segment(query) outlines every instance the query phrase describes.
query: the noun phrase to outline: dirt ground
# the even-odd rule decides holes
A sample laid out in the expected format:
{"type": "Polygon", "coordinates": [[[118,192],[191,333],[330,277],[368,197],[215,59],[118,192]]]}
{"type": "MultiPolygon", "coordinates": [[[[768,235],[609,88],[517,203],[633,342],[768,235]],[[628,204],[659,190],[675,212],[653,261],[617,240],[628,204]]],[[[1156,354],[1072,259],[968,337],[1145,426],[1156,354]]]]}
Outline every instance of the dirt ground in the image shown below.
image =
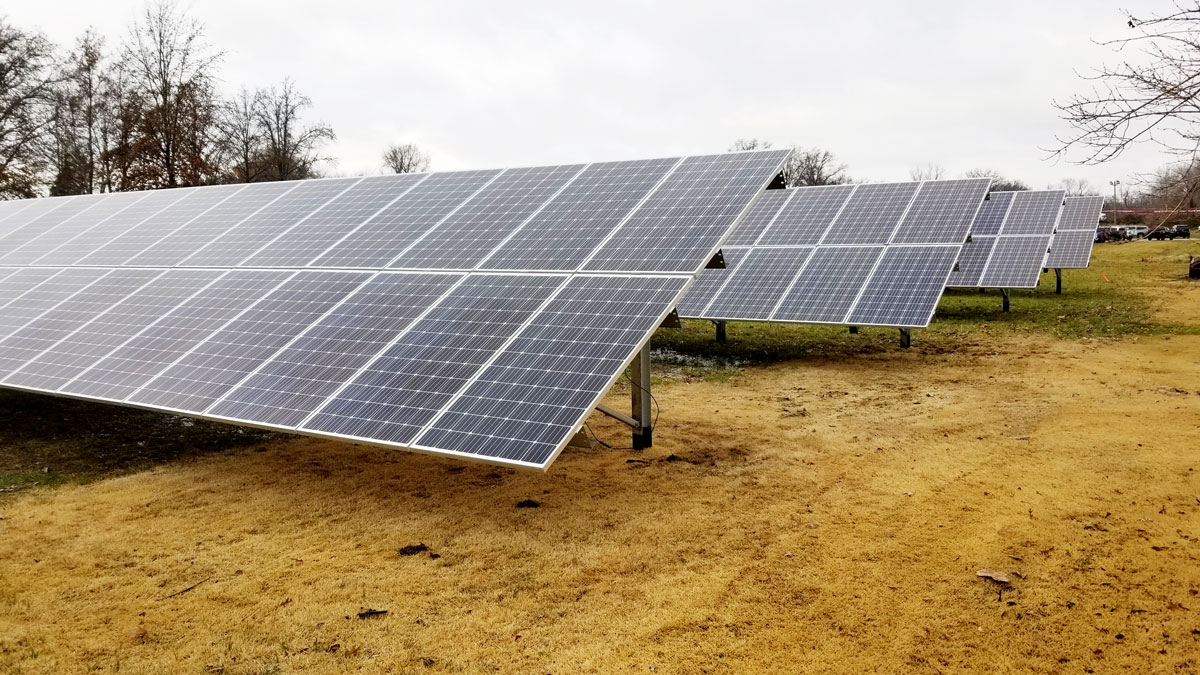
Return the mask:
{"type": "MultiPolygon", "coordinates": [[[[917,336],[912,350],[817,356],[746,368],[725,378],[666,377],[655,384],[662,412],[652,450],[569,450],[543,475],[312,439],[268,436],[247,448],[162,463],[121,477],[21,492],[0,504],[0,672],[13,673],[525,672],[529,673],[628,672],[1200,672],[1200,336],[1185,331],[1114,339],[1061,339],[1038,333],[967,334],[951,349],[930,347],[917,336]],[[1008,586],[976,576],[984,568],[1009,574],[1008,586]]],[[[1200,321],[1200,292],[1182,288],[1148,295],[1153,313],[1182,325],[1200,321]]],[[[620,426],[596,416],[591,427],[611,443],[628,438],[620,426]]],[[[609,404],[627,406],[627,394],[617,390],[609,404]]]]}

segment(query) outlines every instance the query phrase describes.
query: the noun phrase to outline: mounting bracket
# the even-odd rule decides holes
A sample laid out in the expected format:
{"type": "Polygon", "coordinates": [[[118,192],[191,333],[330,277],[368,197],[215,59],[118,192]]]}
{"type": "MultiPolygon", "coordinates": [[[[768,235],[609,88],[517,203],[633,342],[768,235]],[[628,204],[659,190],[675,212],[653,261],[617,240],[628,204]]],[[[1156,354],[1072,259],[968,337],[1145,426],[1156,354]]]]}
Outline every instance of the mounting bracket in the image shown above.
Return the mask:
{"type": "Polygon", "coordinates": [[[632,375],[631,393],[632,415],[625,414],[603,403],[597,403],[596,410],[631,427],[633,431],[631,444],[636,451],[651,447],[652,441],[653,413],[652,408],[649,348],[647,343],[635,357],[631,365],[632,375]]]}

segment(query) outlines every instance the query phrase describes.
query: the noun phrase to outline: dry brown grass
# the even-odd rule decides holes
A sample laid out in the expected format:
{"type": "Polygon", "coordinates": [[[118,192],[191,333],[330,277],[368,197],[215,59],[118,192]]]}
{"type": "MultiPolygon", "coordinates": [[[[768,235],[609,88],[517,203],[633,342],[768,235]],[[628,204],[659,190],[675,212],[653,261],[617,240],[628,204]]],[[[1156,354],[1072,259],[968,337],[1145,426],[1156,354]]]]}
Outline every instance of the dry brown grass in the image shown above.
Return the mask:
{"type": "MultiPolygon", "coordinates": [[[[0,670],[7,673],[112,672],[152,673],[375,672],[936,672],[1198,672],[1200,665],[1200,335],[1080,342],[1016,335],[965,342],[954,352],[914,349],[843,358],[820,357],[750,369],[727,381],[668,380],[657,387],[663,413],[651,451],[568,450],[547,474],[520,473],[314,439],[286,439],[98,482],[27,492],[0,506],[0,670]],[[1007,592],[974,574],[982,567],[1022,573],[1007,592]],[[403,557],[396,550],[420,542],[430,550],[403,557]],[[383,618],[358,620],[364,609],[389,610],[383,618]],[[540,508],[516,508],[525,498],[540,502],[540,508]]],[[[592,427],[608,440],[626,437],[616,424],[596,418],[592,427]]]]}

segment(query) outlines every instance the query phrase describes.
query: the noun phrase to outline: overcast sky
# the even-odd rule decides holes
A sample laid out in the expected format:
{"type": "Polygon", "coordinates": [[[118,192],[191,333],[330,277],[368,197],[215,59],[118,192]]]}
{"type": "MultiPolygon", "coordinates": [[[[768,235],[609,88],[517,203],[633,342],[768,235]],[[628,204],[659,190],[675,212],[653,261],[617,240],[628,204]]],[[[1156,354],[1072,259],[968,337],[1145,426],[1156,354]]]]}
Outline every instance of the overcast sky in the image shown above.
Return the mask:
{"type": "MultiPolygon", "coordinates": [[[[907,179],[911,166],[932,162],[944,166],[951,177],[976,167],[992,167],[1040,188],[1066,177],[1086,178],[1108,192],[1108,181],[1154,169],[1168,159],[1147,147],[1099,168],[1044,160],[1063,127],[1052,104],[1085,86],[1076,73],[1119,58],[1091,41],[1127,36],[1120,3],[1107,0],[1016,1],[1007,3],[911,2],[649,2],[422,2],[199,0],[181,5],[206,25],[211,46],[227,52],[220,70],[224,88],[270,85],[289,75],[316,104],[310,114],[335,128],[335,174],[375,173],[381,170],[380,153],[389,143],[413,140],[431,152],[435,170],[652,157],[725,150],[739,136],[831,149],[849,166],[852,177],[875,180],[907,179]]],[[[115,46],[144,5],[142,0],[54,0],[10,3],[2,10],[16,25],[39,29],[63,45],[92,25],[115,46]]],[[[1165,4],[1164,0],[1139,0],[1138,11],[1165,4]]]]}

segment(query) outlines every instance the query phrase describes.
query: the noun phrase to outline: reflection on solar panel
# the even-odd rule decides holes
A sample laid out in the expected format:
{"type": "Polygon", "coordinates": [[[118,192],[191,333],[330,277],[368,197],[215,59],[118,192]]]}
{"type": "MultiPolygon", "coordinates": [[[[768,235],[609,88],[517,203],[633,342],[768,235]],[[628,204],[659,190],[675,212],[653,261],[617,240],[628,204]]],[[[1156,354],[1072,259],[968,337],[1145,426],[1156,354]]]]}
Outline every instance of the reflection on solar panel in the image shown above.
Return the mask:
{"type": "Polygon", "coordinates": [[[705,270],[679,308],[680,316],[716,320],[747,320],[889,326],[907,328],[927,326],[973,221],[986,195],[990,178],[867,185],[820,186],[768,191],[750,208],[756,219],[736,229],[732,239],[747,242],[741,227],[758,231],[751,247],[724,246],[727,270],[705,270]],[[767,199],[777,213],[759,204],[767,199]]]}
{"type": "Polygon", "coordinates": [[[1036,287],[1062,208],[1064,192],[1060,190],[1044,191],[993,192],[972,225],[971,241],[964,247],[956,268],[947,283],[951,287],[1016,288],[1036,287]]]}
{"type": "Polygon", "coordinates": [[[1103,198],[1098,196],[1086,196],[1084,197],[1069,197],[1065,200],[1058,230],[1046,261],[1046,266],[1059,269],[1070,268],[1087,268],[1090,262],[1090,256],[1100,215],[1103,205],[1103,198]]]}
{"type": "Polygon", "coordinates": [[[785,160],[788,151],[761,151],[628,162],[274,183],[70,197],[0,205],[0,386],[114,402],[284,430],[537,468],[548,465],[658,326],[785,160]]]}

